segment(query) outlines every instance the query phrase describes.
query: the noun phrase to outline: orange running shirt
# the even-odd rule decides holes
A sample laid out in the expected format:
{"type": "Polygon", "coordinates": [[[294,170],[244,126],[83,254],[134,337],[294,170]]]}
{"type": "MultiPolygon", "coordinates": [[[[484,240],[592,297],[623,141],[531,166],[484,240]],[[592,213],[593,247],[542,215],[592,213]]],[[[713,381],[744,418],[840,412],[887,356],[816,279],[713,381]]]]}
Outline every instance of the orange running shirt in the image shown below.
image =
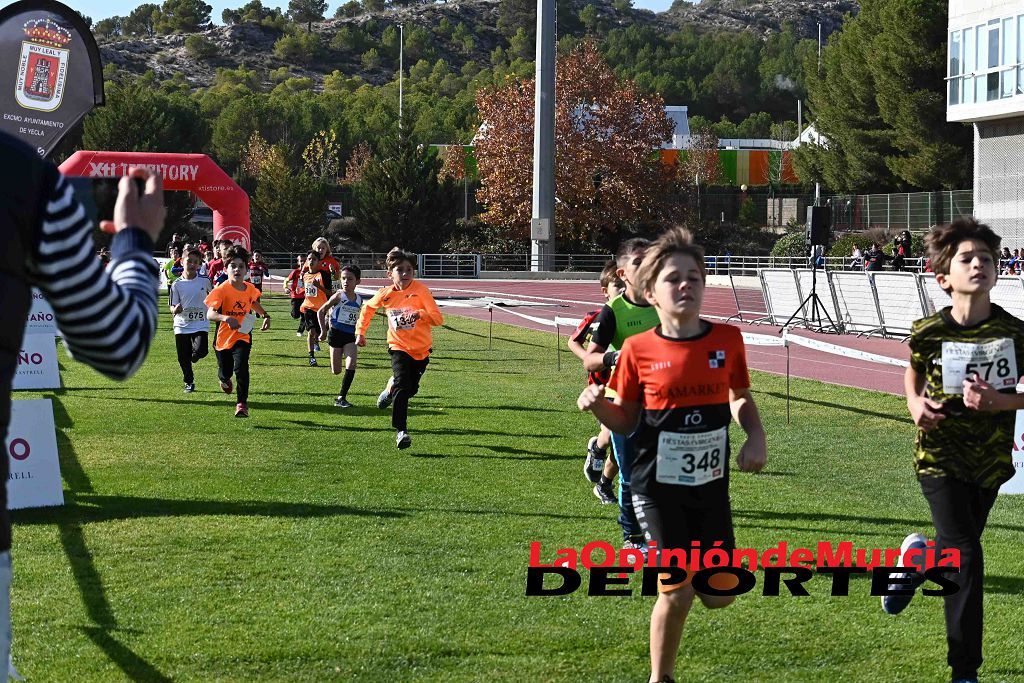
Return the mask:
{"type": "Polygon", "coordinates": [[[303,303],[299,309],[303,311],[310,310],[318,310],[327,300],[330,293],[326,291],[325,282],[323,271],[315,273],[304,272],[302,276],[303,285],[305,294],[303,303]]]}
{"type": "Polygon", "coordinates": [[[708,505],[728,494],[728,428],[731,422],[730,389],[748,389],[750,382],[741,330],[734,326],[701,321],[703,333],[688,339],[671,339],[660,335],[660,327],[630,337],[625,341],[609,385],[626,402],[640,402],[643,408],[636,434],[636,453],[632,467],[631,484],[634,491],[649,495],[670,489],[693,505],[708,505]]]}
{"type": "Polygon", "coordinates": [[[382,288],[368,301],[364,303],[356,328],[357,334],[365,336],[374,315],[379,308],[385,308],[388,320],[387,341],[390,349],[403,351],[416,360],[422,360],[430,355],[432,344],[431,327],[443,324],[443,317],[429,289],[417,280],[413,280],[405,290],[399,290],[392,285],[382,288]],[[414,320],[412,313],[418,313],[419,317],[414,320]]]}
{"type": "MultiPolygon", "coordinates": [[[[245,282],[245,290],[238,290],[229,282],[225,282],[212,290],[205,300],[205,304],[219,313],[232,317],[242,325],[252,309],[252,304],[260,299],[261,293],[251,282],[245,282]]],[[[218,325],[215,343],[215,350],[224,350],[232,348],[239,341],[251,343],[251,334],[232,329],[228,324],[222,323],[218,325]]]]}

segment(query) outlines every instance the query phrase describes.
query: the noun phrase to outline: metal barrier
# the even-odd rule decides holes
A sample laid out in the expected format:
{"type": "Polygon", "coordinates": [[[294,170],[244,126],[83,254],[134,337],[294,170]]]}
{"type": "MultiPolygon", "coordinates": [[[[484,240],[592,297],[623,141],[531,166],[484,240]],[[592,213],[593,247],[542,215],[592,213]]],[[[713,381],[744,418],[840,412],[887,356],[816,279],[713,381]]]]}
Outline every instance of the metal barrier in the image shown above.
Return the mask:
{"type": "Polygon", "coordinates": [[[882,327],[886,336],[909,335],[914,321],[926,317],[928,308],[921,293],[918,276],[911,273],[894,273],[876,272],[870,274],[878,301],[882,327]]]}
{"type": "Polygon", "coordinates": [[[482,256],[473,254],[420,254],[417,267],[419,277],[428,278],[475,278],[479,276],[482,256]]]}
{"type": "MultiPolygon", "coordinates": [[[[919,274],[896,272],[858,272],[818,270],[815,290],[825,311],[836,325],[836,331],[864,336],[905,337],[910,334],[913,323],[949,305],[950,297],[940,288],[932,273],[919,274]]],[[[745,323],[783,325],[819,330],[826,326],[824,316],[814,321],[810,308],[799,309],[812,290],[813,272],[809,269],[763,269],[758,273],[761,288],[741,287],[733,277],[729,277],[738,313],[729,318],[745,323]],[[763,306],[758,306],[757,297],[759,293],[763,296],[763,306]]],[[[1024,276],[1013,275],[999,277],[991,292],[991,301],[1016,317],[1024,318],[1024,276]]]]}

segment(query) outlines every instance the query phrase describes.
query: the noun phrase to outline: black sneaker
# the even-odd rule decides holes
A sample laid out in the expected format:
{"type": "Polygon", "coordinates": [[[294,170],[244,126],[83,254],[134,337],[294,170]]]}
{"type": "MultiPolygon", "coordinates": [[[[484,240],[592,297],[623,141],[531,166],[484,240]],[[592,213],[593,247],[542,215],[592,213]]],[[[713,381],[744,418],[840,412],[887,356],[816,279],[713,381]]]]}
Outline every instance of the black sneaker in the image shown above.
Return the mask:
{"type": "Polygon", "coordinates": [[[311,367],[315,367],[317,366],[317,362],[315,357],[311,356],[309,358],[309,366],[311,367]]]}
{"type": "Polygon", "coordinates": [[[339,396],[335,398],[334,403],[335,407],[344,408],[349,408],[353,405],[343,397],[339,396]]]}
{"type": "Polygon", "coordinates": [[[611,483],[603,486],[599,483],[593,487],[593,492],[603,505],[617,504],[617,499],[614,493],[613,487],[611,483]]]}
{"type": "Polygon", "coordinates": [[[597,448],[598,437],[594,436],[588,441],[587,452],[584,465],[584,473],[587,479],[593,484],[597,484],[600,480],[603,471],[606,454],[607,451],[597,448]]]}
{"type": "Polygon", "coordinates": [[[195,390],[195,385],[186,383],[183,388],[184,393],[193,393],[195,390]]]}
{"type": "Polygon", "coordinates": [[[398,431],[396,434],[396,444],[399,449],[405,449],[410,447],[412,443],[410,435],[405,431],[398,431]]]}

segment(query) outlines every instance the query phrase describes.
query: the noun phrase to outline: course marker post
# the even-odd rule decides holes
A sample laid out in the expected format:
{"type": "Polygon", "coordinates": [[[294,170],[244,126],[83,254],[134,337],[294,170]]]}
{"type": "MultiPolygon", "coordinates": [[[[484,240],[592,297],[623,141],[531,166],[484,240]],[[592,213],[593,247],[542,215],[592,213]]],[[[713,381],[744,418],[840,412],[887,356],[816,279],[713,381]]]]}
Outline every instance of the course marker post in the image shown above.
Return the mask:
{"type": "Polygon", "coordinates": [[[492,341],[493,319],[493,308],[492,304],[488,303],[487,308],[489,315],[488,342],[488,350],[491,351],[492,349],[492,341]]]}
{"type": "Polygon", "coordinates": [[[556,359],[556,368],[560,373],[560,350],[559,337],[560,339],[559,326],[557,316],[554,322],[555,330],[555,337],[556,359]]]}

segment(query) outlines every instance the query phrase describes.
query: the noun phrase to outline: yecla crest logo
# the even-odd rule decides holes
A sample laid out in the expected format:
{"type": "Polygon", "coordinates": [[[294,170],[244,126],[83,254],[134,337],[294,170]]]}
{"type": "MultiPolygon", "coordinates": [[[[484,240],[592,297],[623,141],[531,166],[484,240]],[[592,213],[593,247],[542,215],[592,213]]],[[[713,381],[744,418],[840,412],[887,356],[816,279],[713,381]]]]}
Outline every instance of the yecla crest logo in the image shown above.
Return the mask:
{"type": "Polygon", "coordinates": [[[24,108],[51,113],[60,107],[63,97],[70,50],[66,49],[72,39],[71,30],[52,20],[47,18],[27,21],[23,26],[27,40],[23,41],[19,64],[18,78],[16,84],[16,101],[24,108]]]}

